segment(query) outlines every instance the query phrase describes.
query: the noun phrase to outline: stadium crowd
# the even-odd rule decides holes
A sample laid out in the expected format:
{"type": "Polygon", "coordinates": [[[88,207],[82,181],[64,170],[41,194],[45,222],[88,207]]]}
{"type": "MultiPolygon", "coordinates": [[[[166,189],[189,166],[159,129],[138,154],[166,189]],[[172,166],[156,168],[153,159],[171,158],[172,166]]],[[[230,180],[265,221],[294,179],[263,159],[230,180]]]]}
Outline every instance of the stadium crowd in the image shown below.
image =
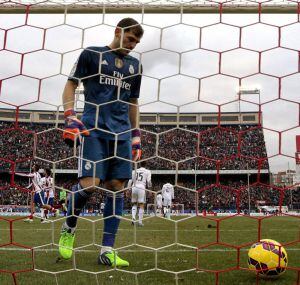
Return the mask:
{"type": "MultiPolygon", "coordinates": [[[[257,126],[241,125],[221,127],[211,126],[183,126],[178,129],[174,126],[142,125],[143,158],[147,160],[146,167],[152,170],[175,170],[177,161],[179,170],[214,170],[269,169],[264,139],[263,130],[257,126]]],[[[237,175],[232,179],[220,179],[220,184],[216,184],[215,175],[198,176],[192,175],[179,175],[175,192],[175,198],[173,202],[184,205],[185,210],[195,210],[198,202],[198,209],[227,211],[236,209],[238,204],[239,209],[248,209],[249,201],[253,209],[257,200],[262,200],[269,204],[278,205],[280,194],[284,193],[283,203],[299,209],[300,193],[299,189],[295,191],[279,191],[263,184],[255,184],[253,180],[250,186],[250,201],[247,185],[247,179],[241,175],[237,175]]],[[[16,170],[21,171],[28,171],[30,165],[34,162],[33,157],[42,158],[37,161],[42,168],[53,167],[52,163],[46,161],[55,162],[56,169],[77,169],[77,160],[73,153],[64,143],[62,139],[62,125],[47,124],[27,123],[19,123],[17,127],[13,123],[5,122],[0,122],[1,133],[0,144],[0,170],[7,173],[10,169],[10,165],[7,160],[16,161],[16,170]]],[[[0,179],[0,205],[30,205],[30,194],[28,190],[28,179],[14,178],[16,186],[10,183],[10,176],[6,175],[6,179],[0,179]]],[[[75,176],[71,174],[65,175],[57,174],[54,181],[57,187],[56,196],[62,188],[70,190],[77,180],[75,176]]],[[[175,183],[175,175],[155,175],[153,179],[153,192],[159,191],[164,183],[168,182],[175,183]]],[[[92,197],[87,205],[87,209],[100,209],[100,205],[104,198],[104,192],[100,189],[92,197]]],[[[125,208],[130,208],[130,192],[128,189],[125,193],[125,208]]],[[[150,191],[147,195],[147,203],[154,203],[155,194],[150,191]]]]}
{"type": "MultiPolygon", "coordinates": [[[[296,209],[300,210],[300,188],[291,190],[292,189],[276,188],[264,183],[250,183],[250,198],[246,179],[238,175],[234,178],[224,179],[220,179],[220,184],[215,183],[212,176],[210,175],[196,177],[196,183],[191,182],[191,175],[186,175],[179,180],[175,189],[175,197],[173,201],[174,204],[183,204],[185,211],[190,212],[196,210],[198,203],[198,210],[225,212],[236,211],[238,207],[242,211],[248,210],[249,202],[252,211],[257,210],[257,201],[265,201],[265,205],[279,206],[280,201],[280,195],[283,194],[282,205],[288,206],[289,209],[296,209]]],[[[0,179],[0,205],[29,206],[31,201],[30,196],[30,191],[26,188],[29,184],[28,179],[16,178],[15,183],[17,186],[11,186],[9,182],[9,175],[5,175],[5,179],[0,179]]],[[[153,177],[153,184],[152,191],[148,191],[146,202],[148,204],[154,204],[155,195],[154,192],[160,191],[163,184],[168,181],[172,182],[172,177],[168,175],[157,175],[153,177]]],[[[56,203],[58,207],[58,197],[60,189],[65,189],[70,190],[72,186],[77,182],[75,175],[59,175],[56,179],[55,183],[56,187],[56,203]]],[[[92,212],[100,212],[100,206],[104,199],[105,193],[101,188],[90,198],[85,211],[92,212]]],[[[131,204],[131,190],[125,190],[125,201],[124,210],[130,210],[131,204]]]]}
{"type": "MultiPolygon", "coordinates": [[[[268,169],[269,167],[263,133],[262,129],[256,126],[244,125],[228,126],[224,127],[208,126],[182,126],[180,129],[173,126],[142,125],[143,158],[148,159],[146,167],[152,170],[176,169],[176,162],[178,162],[178,168],[182,170],[213,170],[217,169],[226,170],[255,169],[268,169]]],[[[67,147],[62,140],[62,124],[55,128],[55,124],[19,123],[16,129],[13,123],[7,122],[0,122],[1,133],[0,144],[0,151],[2,158],[14,161],[18,160],[17,169],[20,170],[28,168],[28,160],[32,160],[33,156],[44,159],[38,163],[44,168],[51,167],[51,164],[45,162],[45,160],[56,162],[56,169],[77,169],[77,159],[74,157],[73,150],[67,147]]],[[[0,167],[4,168],[10,166],[2,161],[0,167]]]]}

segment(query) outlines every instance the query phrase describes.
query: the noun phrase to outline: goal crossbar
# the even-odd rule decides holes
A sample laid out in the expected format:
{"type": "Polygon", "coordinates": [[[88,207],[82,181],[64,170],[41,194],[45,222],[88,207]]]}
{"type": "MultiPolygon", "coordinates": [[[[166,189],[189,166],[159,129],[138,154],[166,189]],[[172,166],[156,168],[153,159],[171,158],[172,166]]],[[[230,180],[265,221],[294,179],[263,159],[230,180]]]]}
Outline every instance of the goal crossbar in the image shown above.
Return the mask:
{"type": "Polygon", "coordinates": [[[264,3],[260,3],[248,0],[235,2],[235,1],[223,3],[205,1],[198,3],[179,3],[166,1],[161,4],[149,3],[129,3],[123,2],[115,4],[108,4],[96,1],[88,2],[79,0],[69,4],[62,1],[60,2],[53,3],[45,1],[44,3],[40,4],[35,3],[35,1],[24,1],[0,3],[0,14],[21,14],[25,13],[38,14],[62,14],[66,13],[81,14],[97,14],[101,13],[112,14],[142,14],[140,13],[149,14],[172,14],[185,13],[183,14],[227,13],[238,14],[243,13],[247,14],[268,13],[276,13],[280,14],[285,13],[300,13],[300,3],[293,2],[291,1],[277,0],[264,3]]]}

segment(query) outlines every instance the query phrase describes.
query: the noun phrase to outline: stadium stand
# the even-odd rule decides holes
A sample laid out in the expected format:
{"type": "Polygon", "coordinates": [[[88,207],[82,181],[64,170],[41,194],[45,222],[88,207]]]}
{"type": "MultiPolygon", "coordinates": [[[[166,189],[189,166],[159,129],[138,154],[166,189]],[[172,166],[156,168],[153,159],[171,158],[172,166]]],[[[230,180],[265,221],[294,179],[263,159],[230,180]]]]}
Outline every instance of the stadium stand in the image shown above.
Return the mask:
{"type": "MultiPolygon", "coordinates": [[[[169,182],[175,184],[176,161],[178,164],[178,178],[174,203],[183,204],[186,212],[201,211],[234,211],[238,209],[244,211],[250,207],[254,210],[256,201],[262,200],[272,204],[278,204],[279,195],[283,189],[274,189],[269,184],[269,167],[263,130],[257,121],[256,113],[244,115],[234,113],[223,118],[223,125],[216,125],[215,114],[187,114],[178,126],[174,124],[174,116],[167,114],[141,114],[141,122],[143,149],[143,159],[147,159],[146,167],[152,170],[153,176],[153,192],[159,191],[164,183],[169,182]],[[248,193],[247,178],[248,174],[250,178],[249,184],[250,198],[248,193]],[[160,145],[157,157],[155,153],[156,144],[160,145]],[[243,119],[253,119],[250,123],[243,119]]],[[[72,151],[63,142],[61,120],[55,128],[54,120],[55,116],[41,112],[29,112],[25,119],[20,118],[18,125],[9,120],[6,109],[6,119],[0,120],[1,138],[0,151],[2,157],[6,159],[0,161],[0,169],[2,173],[0,181],[0,204],[21,206],[30,204],[30,199],[24,179],[17,178],[12,182],[8,172],[10,165],[9,161],[16,161],[16,171],[28,171],[31,164],[36,161],[43,168],[56,166],[55,181],[57,195],[61,188],[70,190],[72,185],[76,182],[77,159],[73,157],[72,151]]],[[[93,195],[85,210],[90,212],[99,212],[104,193],[100,191],[93,195]]],[[[295,191],[291,197],[290,191],[286,191],[283,201],[295,208],[299,208],[299,191],[295,191]]],[[[147,197],[147,203],[154,203],[155,194],[148,192],[147,197]]],[[[130,209],[130,196],[128,192],[126,196],[125,209],[130,209]]]]}
{"type": "MultiPolygon", "coordinates": [[[[239,193],[239,207],[241,211],[248,210],[249,204],[249,197],[246,183],[242,175],[232,175],[226,179],[227,181],[226,185],[223,183],[219,185],[213,183],[211,175],[201,175],[197,182],[199,193],[197,200],[197,191],[187,190],[187,188],[191,189],[195,186],[191,181],[190,175],[185,175],[184,179],[178,182],[179,187],[175,187],[175,195],[174,204],[183,204],[186,212],[189,213],[196,210],[196,202],[198,199],[198,209],[201,211],[206,210],[217,211],[236,211],[237,207],[237,194],[239,193]]],[[[19,188],[10,185],[9,180],[9,175],[2,175],[0,187],[0,205],[30,206],[30,196],[29,192],[25,190],[27,185],[25,181],[20,179],[15,181],[19,188]]],[[[264,201],[269,205],[278,205],[279,202],[280,190],[262,183],[250,183],[250,204],[252,210],[257,210],[256,201],[264,201]]],[[[78,181],[75,174],[62,174],[57,176],[56,181],[57,188],[56,195],[57,196],[61,188],[70,190],[72,185],[78,181]]],[[[296,209],[300,209],[300,191],[294,191],[292,196],[290,190],[281,190],[285,192],[283,205],[287,205],[291,208],[296,209]]],[[[100,205],[104,198],[104,191],[99,191],[92,196],[85,209],[92,213],[97,213],[100,209],[100,205]]],[[[156,175],[153,179],[153,191],[159,191],[164,183],[163,181],[170,181],[171,177],[167,175],[156,175]]],[[[130,194],[127,190],[125,197],[125,209],[130,209],[130,194]]],[[[147,195],[147,203],[154,203],[154,194],[149,192],[147,195]]]]}
{"type": "MultiPolygon", "coordinates": [[[[146,126],[140,125],[143,130],[142,135],[142,139],[144,143],[143,154],[144,159],[150,158],[147,162],[147,168],[154,170],[174,169],[174,164],[170,160],[179,162],[179,168],[183,170],[190,170],[194,169],[203,170],[214,170],[218,160],[222,170],[269,169],[262,128],[247,125],[239,126],[229,125],[221,128],[212,126],[195,126],[185,129],[176,129],[174,125],[162,126],[146,126]],[[159,132],[159,145],[158,158],[154,158],[156,141],[152,132],[159,132]],[[263,164],[259,168],[258,164],[261,160],[263,164]],[[196,157],[199,150],[199,158],[196,157]]],[[[31,123],[19,123],[19,129],[12,129],[12,122],[0,122],[2,141],[8,142],[1,144],[0,149],[2,156],[11,160],[22,160],[26,158],[32,159],[34,152],[37,157],[53,162],[66,159],[59,163],[57,168],[62,169],[76,169],[77,159],[67,159],[73,156],[72,151],[63,143],[61,129],[52,129],[51,125],[47,124],[31,123]],[[36,134],[36,144],[34,147],[34,134],[36,134]]],[[[22,162],[16,166],[18,171],[27,168],[26,162],[22,162]]],[[[61,124],[58,127],[62,128],[61,124]]]]}

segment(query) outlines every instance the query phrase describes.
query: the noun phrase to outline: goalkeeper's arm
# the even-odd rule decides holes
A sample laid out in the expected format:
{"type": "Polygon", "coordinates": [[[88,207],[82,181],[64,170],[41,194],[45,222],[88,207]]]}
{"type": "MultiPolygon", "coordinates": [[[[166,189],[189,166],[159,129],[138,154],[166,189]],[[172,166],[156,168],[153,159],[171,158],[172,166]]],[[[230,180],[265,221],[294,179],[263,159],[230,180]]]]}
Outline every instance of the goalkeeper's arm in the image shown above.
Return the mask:
{"type": "Polygon", "coordinates": [[[64,109],[65,111],[74,108],[75,98],[75,91],[78,85],[76,82],[69,80],[68,79],[64,89],[63,94],[63,103],[64,109]]]}
{"type": "Polygon", "coordinates": [[[129,107],[129,117],[131,125],[132,131],[132,157],[133,161],[136,161],[140,159],[142,154],[141,147],[141,134],[139,128],[139,112],[138,99],[136,98],[131,98],[130,101],[131,105],[129,107]]]}
{"type": "Polygon", "coordinates": [[[65,127],[64,131],[63,136],[65,143],[71,147],[73,147],[76,140],[77,142],[77,147],[80,143],[81,137],[81,135],[88,136],[89,132],[84,125],[80,120],[76,118],[76,113],[74,110],[75,95],[75,91],[78,85],[75,81],[68,80],[65,86],[63,94],[64,115],[65,119],[65,127]]]}

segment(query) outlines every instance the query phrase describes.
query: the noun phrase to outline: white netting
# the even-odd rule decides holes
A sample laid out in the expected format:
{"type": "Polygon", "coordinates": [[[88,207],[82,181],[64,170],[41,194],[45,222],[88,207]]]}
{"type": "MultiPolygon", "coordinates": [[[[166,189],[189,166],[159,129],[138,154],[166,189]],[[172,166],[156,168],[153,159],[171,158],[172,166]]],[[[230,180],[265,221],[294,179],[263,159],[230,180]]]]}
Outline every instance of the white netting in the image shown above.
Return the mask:
{"type": "MultiPolygon", "coordinates": [[[[263,237],[273,238],[282,242],[291,258],[288,270],[282,278],[285,284],[299,283],[299,217],[300,201],[299,184],[293,172],[295,168],[295,152],[300,153],[300,145],[296,149],[295,138],[299,133],[299,62],[300,44],[299,3],[293,1],[48,1],[0,1],[0,165],[1,169],[0,184],[0,284],[70,284],[142,284],[241,284],[247,281],[262,284],[252,273],[244,270],[247,266],[246,252],[251,243],[263,237]],[[54,264],[57,255],[60,227],[65,218],[62,214],[57,218],[50,217],[50,223],[43,225],[35,218],[33,224],[23,225],[24,215],[28,215],[31,201],[28,180],[15,177],[15,171],[28,172],[33,161],[52,169],[57,195],[65,189],[70,194],[71,186],[76,183],[78,153],[76,149],[67,149],[62,140],[63,120],[61,94],[68,76],[81,51],[90,46],[110,44],[117,22],[127,16],[133,17],[141,23],[145,31],[143,39],[132,54],[143,63],[143,74],[140,100],[143,158],[153,175],[153,188],[147,197],[147,214],[143,219],[144,227],[131,226],[131,189],[119,190],[126,195],[124,212],[115,248],[132,264],[128,269],[98,267],[96,257],[100,248],[103,223],[103,199],[108,190],[102,184],[86,205],[79,219],[74,255],[70,261],[54,264]],[[175,186],[175,213],[170,220],[154,214],[156,194],[167,181],[175,186]],[[258,211],[261,203],[275,210],[267,215],[258,211]],[[272,179],[273,172],[284,178],[272,179]],[[229,258],[224,260],[223,255],[225,251],[229,258]]],[[[80,116],[86,102],[81,90],[76,91],[76,108],[80,116]]],[[[98,116],[104,104],[98,104],[98,116]]]]}

